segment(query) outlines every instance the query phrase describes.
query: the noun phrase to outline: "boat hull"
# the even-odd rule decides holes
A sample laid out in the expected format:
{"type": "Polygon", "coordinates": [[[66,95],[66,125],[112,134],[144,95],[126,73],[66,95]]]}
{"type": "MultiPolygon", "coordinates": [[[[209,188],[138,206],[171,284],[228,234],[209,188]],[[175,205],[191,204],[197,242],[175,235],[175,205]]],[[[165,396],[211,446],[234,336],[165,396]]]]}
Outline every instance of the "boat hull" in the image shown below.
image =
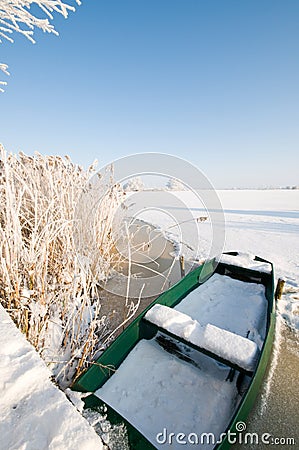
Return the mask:
{"type": "MultiPolygon", "coordinates": [[[[204,266],[200,266],[186,276],[179,282],[167,291],[162,294],[143,311],[115,340],[103,353],[93,366],[83,374],[74,384],[72,388],[82,392],[94,392],[104,384],[121,364],[138,342],[142,339],[152,339],[151,330],[147,327],[143,318],[147,311],[155,304],[159,304],[171,307],[175,307],[185,297],[202,283],[198,282],[204,266]]],[[[215,262],[211,261],[209,266],[205,265],[205,270],[208,274],[206,278],[215,271],[221,275],[226,275],[244,281],[259,283],[265,285],[265,296],[267,300],[267,313],[266,334],[255,371],[251,377],[251,381],[238,406],[227,428],[223,432],[222,442],[215,443],[215,449],[228,450],[232,444],[233,433],[238,433],[238,422],[245,422],[253,406],[260,389],[270,358],[274,338],[275,322],[274,276],[272,263],[256,257],[257,261],[268,263],[272,269],[268,272],[260,271],[237,266],[233,264],[219,263],[215,269],[215,262]]],[[[131,448],[144,450],[156,448],[134,427],[116,411],[107,405],[107,419],[113,424],[125,423],[131,448]]],[[[85,399],[85,408],[103,408],[104,402],[92,394],[85,399]]]]}

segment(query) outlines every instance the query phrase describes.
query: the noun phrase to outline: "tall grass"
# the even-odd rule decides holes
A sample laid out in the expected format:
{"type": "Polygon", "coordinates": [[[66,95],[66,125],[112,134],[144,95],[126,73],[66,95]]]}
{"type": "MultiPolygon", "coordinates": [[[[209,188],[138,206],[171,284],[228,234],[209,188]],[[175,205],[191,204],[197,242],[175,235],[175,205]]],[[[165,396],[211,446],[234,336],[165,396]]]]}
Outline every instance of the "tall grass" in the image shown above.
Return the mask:
{"type": "Polygon", "coordinates": [[[96,169],[92,165],[87,171],[72,163],[69,157],[45,156],[37,154],[33,157],[21,153],[17,156],[5,152],[4,148],[0,146],[0,290],[1,302],[18,326],[50,366],[57,381],[62,387],[66,387],[87,366],[111,332],[107,317],[101,315],[101,300],[98,294],[97,284],[99,279],[104,279],[109,275],[112,244],[111,231],[114,215],[119,205],[120,191],[118,186],[113,185],[111,172],[108,192],[99,205],[91,205],[93,212],[89,225],[96,227],[92,235],[85,221],[80,223],[89,205],[84,201],[84,194],[91,200],[93,187],[88,181],[96,169]]]}

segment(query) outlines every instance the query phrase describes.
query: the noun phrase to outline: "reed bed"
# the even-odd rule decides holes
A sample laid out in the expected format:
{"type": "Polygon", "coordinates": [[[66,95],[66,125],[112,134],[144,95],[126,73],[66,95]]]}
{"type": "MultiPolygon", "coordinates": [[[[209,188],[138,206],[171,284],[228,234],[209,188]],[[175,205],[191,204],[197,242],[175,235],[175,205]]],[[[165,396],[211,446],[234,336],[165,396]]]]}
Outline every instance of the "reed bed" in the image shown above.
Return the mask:
{"type": "Polygon", "coordinates": [[[57,382],[63,388],[67,387],[92,361],[94,357],[113,333],[109,324],[109,317],[101,314],[101,299],[98,293],[98,282],[107,278],[110,272],[113,245],[112,230],[115,214],[119,206],[122,193],[120,187],[113,183],[113,167],[100,185],[108,192],[97,205],[94,195],[95,186],[88,181],[95,172],[95,164],[85,170],[72,163],[69,157],[43,156],[37,153],[33,156],[7,154],[4,148],[0,146],[0,294],[1,302],[21,330],[50,367],[57,382]],[[93,211],[88,220],[85,213],[93,211]]]}

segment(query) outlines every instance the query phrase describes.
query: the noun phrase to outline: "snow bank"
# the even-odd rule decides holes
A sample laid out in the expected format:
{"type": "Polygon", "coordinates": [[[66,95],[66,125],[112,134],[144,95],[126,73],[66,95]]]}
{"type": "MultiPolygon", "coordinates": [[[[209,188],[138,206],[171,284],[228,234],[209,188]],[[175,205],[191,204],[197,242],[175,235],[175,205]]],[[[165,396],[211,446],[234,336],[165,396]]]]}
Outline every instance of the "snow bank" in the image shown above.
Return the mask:
{"type": "Polygon", "coordinates": [[[8,450],[12,449],[41,450],[59,450],[90,450],[103,448],[102,442],[94,430],[67,399],[63,393],[50,381],[51,374],[35,350],[16,327],[2,306],[0,304],[0,383],[1,397],[0,410],[1,422],[0,426],[1,448],[8,450]]]}
{"type": "Polygon", "coordinates": [[[201,348],[205,349],[234,364],[236,364],[246,370],[254,370],[258,352],[258,348],[255,342],[233,333],[210,324],[203,327],[189,316],[166,306],[156,304],[145,314],[145,319],[187,341],[201,348]]]}
{"type": "Polygon", "coordinates": [[[281,316],[284,320],[295,332],[299,333],[299,286],[296,282],[296,287],[290,288],[289,281],[287,280],[282,297],[277,303],[277,309],[281,316]]]}

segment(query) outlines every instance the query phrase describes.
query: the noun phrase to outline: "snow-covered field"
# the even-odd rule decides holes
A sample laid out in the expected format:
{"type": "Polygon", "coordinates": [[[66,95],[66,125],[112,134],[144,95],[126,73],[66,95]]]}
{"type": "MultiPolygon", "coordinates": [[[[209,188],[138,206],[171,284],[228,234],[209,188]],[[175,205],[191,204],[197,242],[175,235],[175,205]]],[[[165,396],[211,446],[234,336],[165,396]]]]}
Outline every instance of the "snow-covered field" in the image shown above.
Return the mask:
{"type": "Polygon", "coordinates": [[[226,224],[226,234],[225,251],[236,250],[257,255],[274,263],[276,279],[283,276],[286,280],[285,293],[279,303],[279,309],[283,317],[292,328],[299,330],[299,190],[245,190],[225,191],[218,192],[225,212],[226,224]]]}
{"type": "MultiPolygon", "coordinates": [[[[90,427],[81,419],[76,410],[57,389],[52,386],[49,380],[50,372],[43,366],[31,347],[29,348],[22,335],[12,328],[7,316],[1,311],[0,353],[1,419],[1,447],[6,450],[15,449],[46,449],[87,448],[91,449],[101,448],[101,443],[90,427]]],[[[225,251],[236,250],[260,256],[274,263],[276,278],[281,276],[286,279],[285,292],[279,303],[280,315],[295,332],[299,330],[299,316],[298,312],[299,298],[299,190],[225,190],[218,193],[225,212],[226,226],[225,251]]],[[[195,217],[203,211],[193,201],[188,192],[180,192],[179,196],[188,206],[195,217]]]]}

